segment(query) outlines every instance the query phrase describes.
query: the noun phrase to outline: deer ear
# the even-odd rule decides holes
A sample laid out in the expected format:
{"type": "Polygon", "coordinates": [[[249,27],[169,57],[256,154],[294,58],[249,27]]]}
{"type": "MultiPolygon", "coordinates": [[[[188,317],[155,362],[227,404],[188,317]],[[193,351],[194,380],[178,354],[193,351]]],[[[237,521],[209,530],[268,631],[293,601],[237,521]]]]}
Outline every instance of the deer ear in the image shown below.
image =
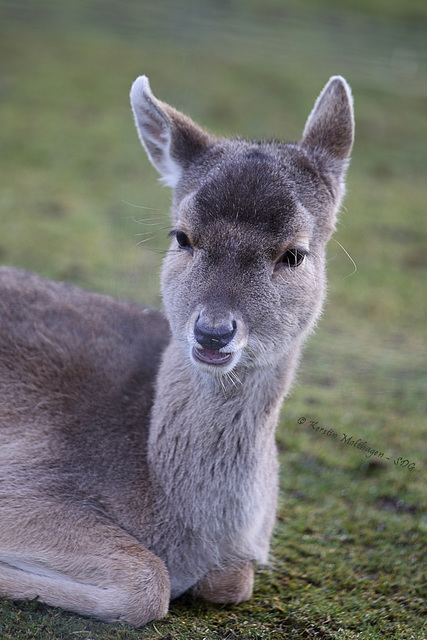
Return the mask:
{"type": "Polygon", "coordinates": [[[325,151],[338,160],[344,160],[349,157],[354,139],[354,124],[353,103],[351,90],[345,79],[339,76],[333,76],[328,82],[319,96],[307,121],[303,134],[301,144],[315,151],[325,151]]]}
{"type": "Polygon", "coordinates": [[[130,96],[131,103],[140,140],[147,153],[152,164],[162,176],[161,180],[164,184],[173,188],[177,185],[185,168],[189,166],[196,156],[213,143],[213,138],[200,128],[187,117],[166,104],[161,102],[155,98],[151,91],[147,76],[139,76],[132,86],[130,96]]]}

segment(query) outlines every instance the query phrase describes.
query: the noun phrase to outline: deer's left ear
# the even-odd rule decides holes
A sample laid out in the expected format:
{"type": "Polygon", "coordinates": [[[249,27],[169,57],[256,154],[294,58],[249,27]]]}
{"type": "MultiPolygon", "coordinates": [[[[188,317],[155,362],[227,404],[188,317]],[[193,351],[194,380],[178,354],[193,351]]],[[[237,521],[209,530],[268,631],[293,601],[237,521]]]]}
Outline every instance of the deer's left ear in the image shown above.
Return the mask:
{"type": "Polygon", "coordinates": [[[213,143],[214,139],[190,119],[168,105],[157,100],[152,93],[147,76],[139,76],[132,85],[130,97],[136,125],[140,140],[145,149],[152,164],[162,176],[161,180],[164,184],[173,188],[177,185],[184,171],[201,152],[213,143]]]}
{"type": "Polygon", "coordinates": [[[354,124],[353,103],[351,90],[345,79],[340,76],[333,76],[328,82],[319,96],[307,121],[303,134],[301,144],[315,151],[324,151],[337,160],[346,160],[350,154],[354,137],[354,124]]]}

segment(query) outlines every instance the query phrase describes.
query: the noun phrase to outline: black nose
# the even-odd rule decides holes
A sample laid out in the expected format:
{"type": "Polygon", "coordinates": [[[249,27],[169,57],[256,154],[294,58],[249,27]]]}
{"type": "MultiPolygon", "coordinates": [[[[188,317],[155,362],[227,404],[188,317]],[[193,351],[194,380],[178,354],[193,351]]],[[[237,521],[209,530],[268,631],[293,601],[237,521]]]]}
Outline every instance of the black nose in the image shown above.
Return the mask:
{"type": "Polygon", "coordinates": [[[234,320],[226,321],[222,321],[214,324],[201,314],[196,321],[194,329],[194,335],[197,341],[203,349],[214,350],[218,350],[228,345],[235,335],[238,326],[234,320]]]}

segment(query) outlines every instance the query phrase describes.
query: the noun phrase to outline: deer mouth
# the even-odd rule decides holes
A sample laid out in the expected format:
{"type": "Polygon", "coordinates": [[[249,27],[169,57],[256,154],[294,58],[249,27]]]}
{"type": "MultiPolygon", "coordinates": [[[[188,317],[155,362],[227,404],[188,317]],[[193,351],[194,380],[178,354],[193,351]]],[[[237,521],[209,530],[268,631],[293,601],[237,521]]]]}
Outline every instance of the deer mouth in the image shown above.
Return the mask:
{"type": "Polygon", "coordinates": [[[233,357],[233,353],[221,352],[217,350],[213,350],[193,347],[193,355],[196,360],[205,364],[218,367],[227,365],[233,357]]]}

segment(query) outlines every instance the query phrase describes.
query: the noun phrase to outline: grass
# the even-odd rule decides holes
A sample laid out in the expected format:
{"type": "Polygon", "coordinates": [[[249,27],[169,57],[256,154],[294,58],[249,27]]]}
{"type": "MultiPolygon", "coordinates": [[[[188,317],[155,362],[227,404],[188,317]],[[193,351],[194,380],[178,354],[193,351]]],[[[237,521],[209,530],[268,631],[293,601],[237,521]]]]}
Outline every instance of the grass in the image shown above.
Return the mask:
{"type": "Polygon", "coordinates": [[[341,73],[351,82],[355,96],[357,136],[348,183],[348,196],[329,255],[329,300],[316,334],[309,342],[296,384],[285,406],[277,434],[282,462],[280,506],[272,551],[272,569],[258,572],[254,599],[237,607],[220,607],[180,598],[165,619],[138,631],[122,625],[106,625],[33,602],[22,604],[0,602],[0,639],[118,639],[287,638],[420,640],[427,637],[423,605],[426,595],[424,554],[427,547],[425,410],[427,298],[426,294],[427,238],[425,169],[427,162],[426,4],[370,2],[365,16],[363,4],[325,2],[325,16],[308,0],[302,8],[292,2],[210,4],[183,2],[179,12],[173,3],[105,3],[81,2],[69,3],[3,2],[0,44],[0,181],[0,260],[85,286],[158,306],[158,268],[167,243],[169,192],[156,185],[156,175],[138,146],[127,98],[131,81],[142,72],[149,74],[155,93],[218,133],[298,139],[315,97],[330,74],[341,73]],[[342,437],[364,441],[378,453],[369,457],[342,437]]]}

